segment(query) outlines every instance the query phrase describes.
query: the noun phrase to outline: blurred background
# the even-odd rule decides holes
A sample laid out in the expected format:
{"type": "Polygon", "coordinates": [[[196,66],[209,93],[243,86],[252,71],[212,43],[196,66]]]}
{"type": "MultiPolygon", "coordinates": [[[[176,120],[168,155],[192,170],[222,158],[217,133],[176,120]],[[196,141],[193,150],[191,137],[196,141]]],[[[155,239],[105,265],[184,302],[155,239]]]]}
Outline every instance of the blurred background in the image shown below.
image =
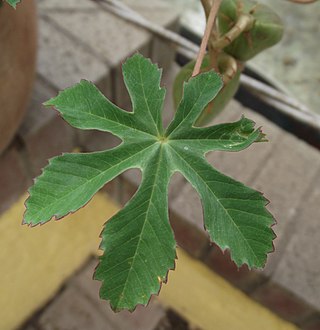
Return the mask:
{"type": "Polygon", "coordinates": [[[70,151],[91,152],[111,148],[120,143],[118,139],[106,133],[76,130],[64,122],[55,111],[43,108],[42,103],[82,79],[93,81],[105,95],[122,108],[131,109],[130,100],[122,79],[121,66],[127,57],[138,51],[163,68],[162,85],[168,89],[163,119],[166,125],[174,114],[173,83],[182,66],[191,60],[173,40],[163,35],[164,28],[198,46],[205,27],[205,17],[200,0],[123,0],[119,1],[67,0],[23,0],[15,11],[4,2],[0,11],[0,141],[0,330],[97,329],[216,329],[220,330],[291,329],[318,330],[320,325],[320,214],[318,206],[320,198],[320,109],[319,105],[320,77],[319,64],[320,4],[298,5],[287,1],[259,0],[271,6],[281,17],[285,26],[284,37],[278,45],[260,54],[245,65],[244,75],[263,84],[262,91],[242,82],[236,95],[212,123],[231,122],[239,119],[243,113],[262,127],[268,138],[268,143],[255,145],[240,153],[213,152],[207,158],[218,170],[264,193],[271,202],[268,208],[277,220],[275,250],[269,257],[264,270],[237,269],[230,259],[228,252],[222,253],[209,239],[204,230],[200,200],[190,185],[179,174],[173,177],[169,194],[170,218],[179,247],[176,270],[170,272],[168,284],[164,285],[159,297],[153,297],[148,307],[139,306],[134,313],[122,312],[114,315],[107,302],[99,300],[99,283],[91,279],[97,262],[100,232],[103,224],[129,200],[140,183],[139,171],[128,171],[104,187],[86,207],[61,221],[34,228],[21,225],[28,189],[51,157],[70,151]],[[144,27],[120,16],[130,8],[130,17],[140,15],[149,23],[144,27]],[[265,94],[269,87],[288,97],[288,102],[265,94]]]}

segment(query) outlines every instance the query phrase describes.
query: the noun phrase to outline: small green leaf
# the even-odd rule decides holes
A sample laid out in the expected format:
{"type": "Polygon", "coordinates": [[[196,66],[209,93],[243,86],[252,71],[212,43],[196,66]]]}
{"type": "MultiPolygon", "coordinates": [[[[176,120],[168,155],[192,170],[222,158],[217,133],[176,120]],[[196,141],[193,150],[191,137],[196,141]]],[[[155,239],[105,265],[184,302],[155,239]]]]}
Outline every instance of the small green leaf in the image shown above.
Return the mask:
{"type": "Polygon", "coordinates": [[[16,8],[17,4],[21,2],[21,0],[6,0],[6,2],[14,8],[16,8]]]}
{"type": "Polygon", "coordinates": [[[130,58],[123,66],[124,79],[133,103],[133,112],[127,112],[119,108],[106,99],[91,82],[84,81],[64,91],[46,103],[47,107],[53,105],[72,126],[83,129],[96,129],[112,133],[122,139],[122,144],[111,150],[85,154],[65,154],[51,160],[31,189],[24,218],[26,224],[33,226],[47,222],[52,218],[60,218],[84,206],[102,186],[131,167],[142,170],[142,182],[137,192],[121,211],[106,223],[102,233],[100,265],[96,269],[95,278],[102,281],[100,296],[110,302],[113,309],[117,311],[125,309],[134,310],[137,304],[147,304],[152,294],[158,293],[162,282],[166,281],[168,271],[174,268],[176,245],[168,217],[168,185],[174,172],[180,171],[198,192],[202,200],[205,226],[212,240],[223,249],[229,248],[233,259],[238,266],[246,263],[250,267],[263,267],[267,253],[272,251],[273,232],[270,227],[273,223],[273,218],[265,208],[267,201],[261,194],[218,172],[205,160],[205,154],[210,151],[241,151],[255,142],[266,141],[264,136],[252,121],[243,117],[237,122],[217,125],[204,128],[194,127],[194,123],[208,103],[212,101],[222,87],[220,76],[211,71],[191,79],[184,86],[184,93],[175,117],[167,129],[163,128],[161,114],[165,92],[160,86],[161,72],[150,61],[137,54],[130,58]]]}

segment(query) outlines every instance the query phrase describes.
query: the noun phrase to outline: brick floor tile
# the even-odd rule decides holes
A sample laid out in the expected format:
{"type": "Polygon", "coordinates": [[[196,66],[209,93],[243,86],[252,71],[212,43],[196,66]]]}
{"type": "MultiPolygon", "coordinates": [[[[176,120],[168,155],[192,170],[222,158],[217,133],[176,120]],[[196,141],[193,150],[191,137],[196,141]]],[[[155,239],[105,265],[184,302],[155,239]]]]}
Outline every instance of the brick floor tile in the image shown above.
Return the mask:
{"type": "Polygon", "coordinates": [[[26,145],[29,157],[34,169],[34,174],[36,175],[40,174],[41,169],[48,164],[48,159],[54,156],[58,156],[64,152],[68,152],[72,151],[75,146],[74,130],[66,123],[61,119],[63,118],[57,116],[49,123],[41,129],[35,134],[28,136],[26,139],[27,144],[26,145]]]}
{"type": "Polygon", "coordinates": [[[28,158],[33,168],[33,175],[34,177],[40,174],[43,167],[47,165],[48,161],[51,157],[59,155],[64,152],[70,152],[76,146],[75,141],[75,132],[64,120],[55,113],[55,116],[47,123],[36,131],[32,131],[25,135],[23,137],[26,147],[28,158]]]}
{"type": "Polygon", "coordinates": [[[204,262],[212,269],[218,274],[227,280],[231,283],[245,292],[250,293],[257,287],[266,280],[264,277],[253,270],[249,270],[247,266],[245,265],[239,268],[236,265],[231,259],[229,251],[222,252],[220,248],[214,244],[213,244],[207,256],[205,257],[204,262]]]}
{"type": "Polygon", "coordinates": [[[123,23],[123,20],[110,13],[99,8],[97,11],[83,12],[52,12],[48,14],[51,20],[81,42],[91,53],[95,54],[106,63],[112,67],[118,66],[128,55],[144,46],[150,39],[150,35],[145,30],[123,23]]]}
{"type": "Polygon", "coordinates": [[[300,328],[303,330],[320,330],[320,314],[317,314],[309,321],[300,328]]]}
{"type": "Polygon", "coordinates": [[[313,189],[303,196],[303,204],[295,219],[294,231],[290,240],[274,273],[272,280],[291,291],[319,310],[320,310],[320,256],[319,252],[320,244],[319,199],[320,201],[320,172],[313,180],[312,185],[313,189]]]}
{"type": "Polygon", "coordinates": [[[19,130],[18,134],[24,139],[27,135],[32,134],[40,129],[49,122],[55,117],[55,112],[49,109],[47,109],[42,105],[43,103],[56,95],[56,90],[52,88],[44,81],[38,76],[35,82],[30,101],[28,107],[26,116],[19,130]]]}
{"type": "Polygon", "coordinates": [[[275,247],[275,252],[270,254],[265,273],[271,274],[279,261],[282,255],[292,233],[294,226],[293,220],[299,210],[302,212],[302,217],[306,218],[307,209],[305,205],[305,197],[308,190],[313,181],[317,171],[320,167],[320,156],[319,152],[302,141],[289,134],[283,134],[281,139],[274,147],[273,153],[255,180],[253,187],[260,191],[263,191],[265,195],[271,202],[268,208],[274,216],[278,224],[273,228],[278,238],[274,241],[275,247]]]}
{"type": "Polygon", "coordinates": [[[217,122],[232,122],[240,119],[243,114],[248,118],[254,120],[256,123],[256,127],[262,126],[263,131],[267,136],[270,142],[266,143],[257,143],[240,152],[219,152],[219,151],[210,153],[207,157],[210,163],[212,163],[217,169],[241,182],[250,185],[265,164],[266,161],[271,154],[277,142],[281,137],[281,129],[263,117],[244,107],[239,103],[235,101],[231,101],[228,106],[217,118],[217,122]]]}
{"type": "Polygon", "coordinates": [[[75,147],[75,130],[60,117],[57,112],[52,109],[45,109],[41,104],[55,95],[54,91],[45,85],[42,81],[38,79],[35,85],[34,91],[30,105],[29,105],[26,117],[18,133],[24,143],[29,161],[32,166],[33,176],[35,176],[41,173],[41,169],[48,163],[49,158],[71,150],[75,147]]]}
{"type": "MultiPolygon", "coordinates": [[[[79,43],[73,40],[51,23],[47,17],[39,18],[39,44],[38,65],[37,72],[59,90],[63,89],[77,83],[82,79],[86,79],[91,81],[98,82],[109,75],[109,71],[108,66],[91,53],[83,46],[79,43]]],[[[68,13],[62,20],[66,21],[72,20],[73,16],[68,13]]]]}
{"type": "Polygon", "coordinates": [[[302,301],[296,296],[287,290],[284,289],[278,285],[269,282],[262,286],[257,289],[251,296],[256,300],[285,319],[292,322],[298,323],[302,321],[308,317],[312,313],[312,309],[307,304],[302,301]]]}
{"type": "Polygon", "coordinates": [[[101,312],[94,304],[82,294],[80,289],[72,287],[69,287],[59,296],[53,301],[51,305],[46,308],[44,312],[39,318],[37,324],[40,326],[41,330],[53,330],[57,329],[62,330],[103,330],[107,329],[114,330],[122,330],[113,323],[104,315],[101,312]]]}

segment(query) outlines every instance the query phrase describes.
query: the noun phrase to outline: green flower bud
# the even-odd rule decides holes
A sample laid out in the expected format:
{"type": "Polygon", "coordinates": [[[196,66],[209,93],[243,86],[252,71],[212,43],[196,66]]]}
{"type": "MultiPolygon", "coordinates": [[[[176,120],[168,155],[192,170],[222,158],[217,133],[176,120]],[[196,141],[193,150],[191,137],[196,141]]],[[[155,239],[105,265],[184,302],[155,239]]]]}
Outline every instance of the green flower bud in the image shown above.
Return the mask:
{"type": "Polygon", "coordinates": [[[218,15],[218,22],[220,34],[223,35],[236,25],[241,15],[251,15],[254,19],[252,27],[247,31],[242,32],[231,44],[224,49],[225,52],[231,55],[238,60],[243,61],[249,60],[262,51],[278,43],[282,39],[284,27],[280,18],[272,9],[264,5],[251,0],[223,0],[218,15]]]}

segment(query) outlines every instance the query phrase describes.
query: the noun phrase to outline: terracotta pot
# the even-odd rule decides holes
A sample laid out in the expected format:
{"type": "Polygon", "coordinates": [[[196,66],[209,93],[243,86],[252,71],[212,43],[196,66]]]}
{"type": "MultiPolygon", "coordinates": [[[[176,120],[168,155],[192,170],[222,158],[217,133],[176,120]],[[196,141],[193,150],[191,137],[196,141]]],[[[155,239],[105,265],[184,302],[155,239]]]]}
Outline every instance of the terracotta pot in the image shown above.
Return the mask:
{"type": "Polygon", "coordinates": [[[35,69],[37,32],[36,25],[37,21],[36,16],[36,8],[34,0],[25,0],[20,3],[15,10],[6,3],[0,8],[0,100],[0,153],[8,146],[20,124],[24,115],[33,84],[35,69]]]}

